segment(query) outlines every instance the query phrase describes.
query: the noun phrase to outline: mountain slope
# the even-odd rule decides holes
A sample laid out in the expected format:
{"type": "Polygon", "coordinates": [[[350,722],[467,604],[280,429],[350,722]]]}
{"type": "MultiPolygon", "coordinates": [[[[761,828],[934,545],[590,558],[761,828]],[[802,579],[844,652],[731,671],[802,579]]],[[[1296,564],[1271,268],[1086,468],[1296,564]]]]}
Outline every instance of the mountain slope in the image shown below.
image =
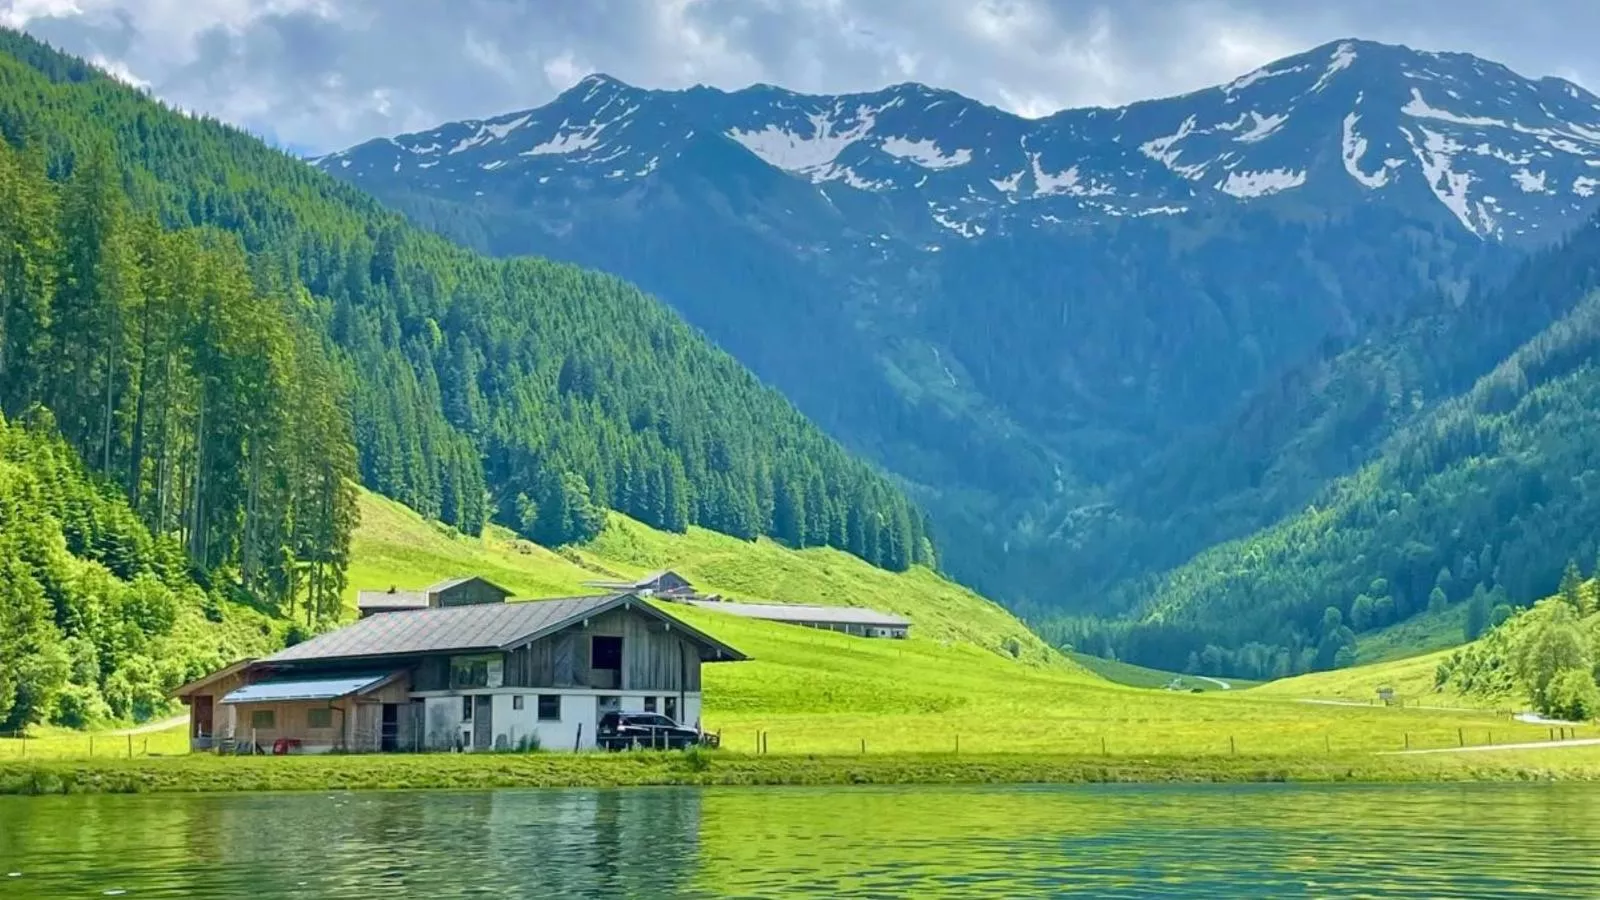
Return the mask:
{"type": "Polygon", "coordinates": [[[921,566],[893,574],[830,548],[791,549],[766,539],[751,544],[696,527],[681,535],[657,530],[614,513],[598,539],[584,546],[551,551],[493,526],[479,536],[468,536],[426,520],[394,501],[364,491],[360,498],[362,523],[353,536],[348,604],[353,604],[357,590],[426,584],[469,573],[480,574],[512,590],[518,597],[580,594],[593,590],[584,584],[598,578],[635,577],[670,567],[702,590],[732,599],[824,605],[860,605],[900,614],[913,622],[917,639],[978,649],[1033,665],[1070,666],[1018,620],[997,605],[921,566]]]}
{"type": "MultiPolygon", "coordinates": [[[[364,483],[473,533],[490,517],[552,544],[591,539],[604,523],[603,509],[616,508],[673,531],[699,524],[748,539],[768,533],[798,545],[831,545],[897,570],[931,558],[920,512],[888,481],[827,438],[779,396],[648,296],[614,278],[542,261],[492,262],[409,226],[367,196],[216,122],[184,116],[21,34],[0,30],[0,134],[59,173],[72,173],[102,153],[117,167],[133,213],[155,215],[169,228],[214,228],[236,236],[247,252],[254,285],[288,298],[299,321],[325,339],[348,403],[333,404],[350,417],[364,483]]],[[[102,463],[117,456],[134,403],[118,386],[127,368],[115,358],[112,366],[91,367],[93,396],[105,391],[102,463]]],[[[139,294],[132,286],[108,283],[88,304],[97,321],[118,323],[139,294]]],[[[108,247],[121,242],[120,224],[94,239],[108,247]]],[[[239,410],[228,423],[250,423],[253,415],[239,410]]]]}
{"type": "Polygon", "coordinates": [[[71,448],[52,429],[47,415],[26,424],[0,417],[0,731],[11,732],[45,722],[77,727],[115,719],[145,719],[166,710],[168,689],[242,656],[257,653],[278,641],[283,627],[220,584],[205,588],[190,577],[180,545],[150,533],[117,490],[95,480],[71,448]]]}
{"type": "MultiPolygon", "coordinates": [[[[1600,503],[1590,485],[1600,472],[1600,414],[1600,369],[1593,363],[1600,348],[1600,297],[1594,280],[1600,265],[1591,224],[1551,259],[1581,261],[1587,274],[1564,289],[1571,308],[1459,394],[1403,418],[1375,451],[1375,460],[1320,492],[1306,508],[1243,540],[1210,549],[1159,580],[1133,622],[1065,630],[1090,646],[1105,641],[1124,657],[1149,664],[1182,665],[1205,672],[1271,676],[1343,664],[1361,634],[1451,604],[1526,604],[1554,592],[1567,561],[1594,557],[1600,503]]],[[[1432,349],[1447,363],[1464,359],[1447,340],[1432,349]]],[[[1545,273],[1534,268],[1529,277],[1539,284],[1545,273]]],[[[1526,296],[1515,284],[1506,297],[1526,296]]]]}
{"type": "Polygon", "coordinates": [[[325,170],[370,190],[428,227],[495,254],[535,253],[601,266],[653,289],[826,428],[907,480],[932,514],[950,571],[1023,609],[1113,608],[1141,577],[1272,520],[1246,511],[1210,527],[1169,527],[1139,511],[1169,500],[1142,488],[1174,468],[1173,448],[1226,423],[1254,396],[1328,343],[1351,344],[1416,303],[1461,303],[1475,279],[1499,281],[1520,253],[1557,237],[1593,211],[1600,170],[1600,100],[1559,79],[1530,80],[1474,57],[1347,41],[1316,48],[1215,88],[1117,109],[1069,110],[1032,122],[920,84],[843,97],[809,97],[762,85],[739,91],[646,91],[593,75],[545,107],[368,143],[316,161],[325,170]],[[1107,567],[1098,534],[1133,516],[1151,536],[1140,555],[1107,567]]]}

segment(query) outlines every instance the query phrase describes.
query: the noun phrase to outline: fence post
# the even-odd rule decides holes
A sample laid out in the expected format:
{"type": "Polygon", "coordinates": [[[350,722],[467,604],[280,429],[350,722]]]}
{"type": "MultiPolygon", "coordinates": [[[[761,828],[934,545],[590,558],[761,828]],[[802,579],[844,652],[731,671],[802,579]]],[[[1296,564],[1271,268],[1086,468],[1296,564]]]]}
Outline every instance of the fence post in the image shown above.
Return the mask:
{"type": "Polygon", "coordinates": [[[583,728],[583,722],[580,721],[576,730],[574,744],[574,748],[573,752],[576,753],[580,751],[583,728]]]}
{"type": "Polygon", "coordinates": [[[1101,743],[1102,755],[1104,756],[1108,755],[1107,750],[1107,746],[1106,739],[1102,734],[1101,739],[1101,743]]]}
{"type": "Polygon", "coordinates": [[[955,733],[955,753],[959,755],[960,749],[960,738],[959,733],[955,733]]]}
{"type": "Polygon", "coordinates": [[[89,737],[89,755],[92,759],[94,755],[94,737],[92,733],[89,737]]]}
{"type": "Polygon", "coordinates": [[[130,760],[133,758],[133,745],[132,734],[130,733],[127,737],[127,753],[130,760]]]}
{"type": "Polygon", "coordinates": [[[860,741],[860,753],[865,756],[866,750],[866,742],[863,737],[860,741]]]}
{"type": "Polygon", "coordinates": [[[1406,732],[1404,746],[1406,750],[1410,750],[1410,745],[1409,732],[1406,732]]]}
{"type": "Polygon", "coordinates": [[[1465,747],[1464,736],[1464,728],[1458,727],[1458,746],[1465,747]]]}
{"type": "Polygon", "coordinates": [[[1237,751],[1236,748],[1236,744],[1234,736],[1230,735],[1230,754],[1236,755],[1237,751]]]}

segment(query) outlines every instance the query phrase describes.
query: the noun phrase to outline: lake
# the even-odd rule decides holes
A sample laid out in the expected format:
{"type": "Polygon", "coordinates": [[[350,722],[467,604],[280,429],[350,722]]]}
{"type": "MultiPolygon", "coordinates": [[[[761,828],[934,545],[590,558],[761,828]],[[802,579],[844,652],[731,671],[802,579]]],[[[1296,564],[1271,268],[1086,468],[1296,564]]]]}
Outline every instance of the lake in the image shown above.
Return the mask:
{"type": "Polygon", "coordinates": [[[308,794],[0,797],[0,898],[141,897],[427,897],[979,897],[1048,896],[1141,897],[1502,897],[1519,891],[1573,897],[1600,897],[1600,786],[1540,784],[1435,786],[1144,786],[660,789],[308,794]]]}

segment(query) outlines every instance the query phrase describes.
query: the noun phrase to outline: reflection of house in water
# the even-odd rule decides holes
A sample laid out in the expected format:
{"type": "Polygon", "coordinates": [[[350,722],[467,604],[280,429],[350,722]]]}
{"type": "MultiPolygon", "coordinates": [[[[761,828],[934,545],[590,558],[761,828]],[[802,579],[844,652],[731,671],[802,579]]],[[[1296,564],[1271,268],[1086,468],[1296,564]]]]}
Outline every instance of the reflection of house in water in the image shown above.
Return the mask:
{"type": "Polygon", "coordinates": [[[380,751],[423,749],[512,749],[533,745],[555,750],[594,748],[598,718],[609,710],[651,711],[698,726],[702,704],[701,663],[746,658],[739,652],[630,594],[505,603],[506,591],[475,577],[408,594],[426,599],[428,606],[398,606],[385,612],[370,603],[360,620],[260,660],[244,660],[182,687],[175,692],[191,709],[192,744],[199,749],[247,744],[275,752],[380,751]]]}
{"type": "Polygon", "coordinates": [[[884,638],[907,638],[911,622],[901,617],[868,608],[851,606],[821,606],[775,603],[751,603],[724,601],[715,595],[703,596],[682,576],[670,569],[650,573],[634,581],[618,580],[586,582],[587,586],[610,590],[625,591],[734,615],[839,632],[863,637],[884,638]]]}
{"type": "Polygon", "coordinates": [[[455,897],[493,884],[492,895],[527,897],[627,897],[682,896],[691,892],[699,860],[702,790],[679,788],[656,790],[543,790],[372,792],[260,795],[175,796],[161,804],[160,833],[179,840],[193,859],[214,865],[177,866],[164,875],[176,893],[189,896],[264,897],[455,897]]]}

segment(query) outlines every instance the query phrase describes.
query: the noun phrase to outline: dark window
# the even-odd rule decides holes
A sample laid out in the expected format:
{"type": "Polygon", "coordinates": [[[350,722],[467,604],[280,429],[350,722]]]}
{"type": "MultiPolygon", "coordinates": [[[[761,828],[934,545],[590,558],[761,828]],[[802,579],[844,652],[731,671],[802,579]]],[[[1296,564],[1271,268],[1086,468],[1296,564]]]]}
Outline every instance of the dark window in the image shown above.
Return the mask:
{"type": "Polygon", "coordinates": [[[270,730],[275,728],[275,711],[270,709],[252,711],[250,720],[252,729],[263,729],[270,730]]]}
{"type": "Polygon", "coordinates": [[[561,717],[561,695],[538,695],[538,720],[545,721],[559,721],[561,717]]]}
{"type": "Polygon", "coordinates": [[[463,703],[463,707],[462,720],[469,722],[473,720],[473,697],[469,696],[462,697],[463,703]]]}
{"type": "Polygon", "coordinates": [[[454,689],[488,687],[489,660],[483,658],[457,658],[451,660],[450,682],[449,687],[454,689]]]}
{"type": "Polygon", "coordinates": [[[653,696],[644,698],[644,711],[653,713],[657,711],[657,698],[653,696]]]}
{"type": "Polygon", "coordinates": [[[324,729],[333,727],[333,712],[331,708],[309,708],[307,712],[307,727],[314,729],[324,729]]]}
{"type": "Polygon", "coordinates": [[[666,717],[675,721],[678,719],[678,698],[669,696],[664,699],[664,712],[666,717]]]}
{"type": "Polygon", "coordinates": [[[622,666],[622,638],[618,636],[597,635],[592,637],[591,656],[591,668],[598,669],[620,670],[622,666]]]}
{"type": "Polygon", "coordinates": [[[513,710],[524,710],[524,697],[521,695],[514,695],[512,698],[512,706],[513,710]]]}

